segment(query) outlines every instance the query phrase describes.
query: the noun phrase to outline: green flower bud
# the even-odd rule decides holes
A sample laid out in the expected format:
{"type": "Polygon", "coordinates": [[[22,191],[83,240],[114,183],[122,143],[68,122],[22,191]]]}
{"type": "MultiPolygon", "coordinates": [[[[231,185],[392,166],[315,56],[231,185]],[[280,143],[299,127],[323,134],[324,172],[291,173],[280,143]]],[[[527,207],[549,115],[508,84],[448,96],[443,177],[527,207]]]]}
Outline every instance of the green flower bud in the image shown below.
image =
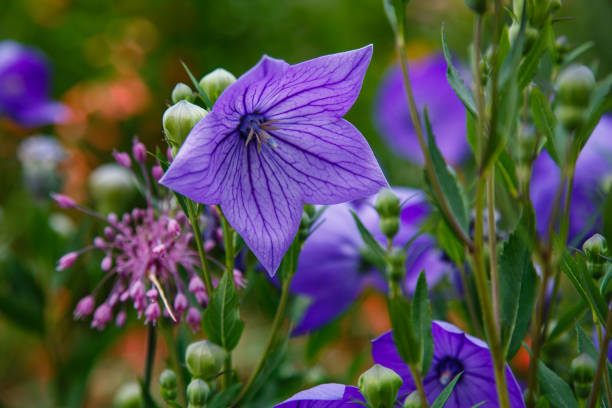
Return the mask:
{"type": "Polygon", "coordinates": [[[187,387],[187,391],[188,408],[203,408],[210,393],[210,388],[207,383],[199,379],[193,379],[187,387]]]}
{"type": "Polygon", "coordinates": [[[566,54],[571,50],[571,46],[566,36],[561,36],[556,39],[555,43],[555,47],[557,56],[556,62],[561,63],[566,54]]]}
{"type": "Polygon", "coordinates": [[[475,12],[479,14],[482,14],[486,12],[487,6],[487,1],[485,0],[464,0],[467,6],[475,12]]]}
{"type": "Polygon", "coordinates": [[[185,100],[182,100],[177,103],[166,110],[162,119],[163,127],[168,144],[172,147],[174,156],[183,143],[192,129],[200,120],[206,116],[207,112],[206,110],[185,100]]]}
{"type": "Polygon", "coordinates": [[[169,369],[165,369],[160,376],[160,393],[162,397],[165,401],[172,401],[176,399],[177,395],[177,377],[175,373],[169,369]]]}
{"type": "Polygon", "coordinates": [[[113,400],[113,408],[141,408],[143,403],[141,387],[138,383],[128,383],[121,386],[118,390],[113,400]]]}
{"type": "Polygon", "coordinates": [[[586,256],[587,267],[594,279],[597,280],[603,276],[604,272],[604,267],[607,261],[601,256],[607,256],[608,252],[607,241],[602,235],[596,233],[587,240],[583,245],[583,250],[586,256]]]}
{"type": "Polygon", "coordinates": [[[592,92],[595,87],[595,78],[591,70],[587,67],[583,65],[571,65],[562,71],[557,78],[558,97],[560,102],[564,104],[585,108],[589,102],[592,92]]]}
{"type": "Polygon", "coordinates": [[[392,281],[396,282],[400,282],[403,278],[405,274],[406,251],[399,247],[394,247],[388,255],[387,258],[387,266],[389,277],[392,281]]]}
{"type": "Polygon", "coordinates": [[[194,99],[193,92],[189,86],[183,83],[177,83],[174,88],[171,94],[171,99],[174,105],[175,104],[182,100],[186,100],[191,103],[194,99]]]}
{"type": "Polygon", "coordinates": [[[380,227],[381,231],[386,237],[393,238],[397,233],[399,229],[399,217],[380,217],[380,227]]]}
{"type": "Polygon", "coordinates": [[[403,408],[422,408],[421,402],[418,393],[414,391],[406,397],[403,404],[403,408]]]}
{"type": "Polygon", "coordinates": [[[580,399],[586,399],[589,395],[591,390],[596,368],[596,363],[592,358],[585,353],[583,353],[571,361],[570,374],[576,396],[580,399]]]}
{"type": "Polygon", "coordinates": [[[549,11],[551,14],[556,12],[561,6],[562,5],[562,1],[560,0],[550,0],[549,9],[549,11]]]}
{"type": "Polygon", "coordinates": [[[131,203],[131,201],[137,193],[136,180],[132,172],[120,165],[115,163],[108,163],[98,167],[89,174],[88,181],[88,186],[97,208],[103,214],[114,212],[120,213],[124,212],[131,203]]]}
{"type": "Polygon", "coordinates": [[[397,394],[403,382],[400,376],[392,370],[378,364],[376,364],[361,375],[358,381],[359,388],[362,394],[371,408],[393,408],[397,394]]]}
{"type": "Polygon", "coordinates": [[[221,347],[207,340],[203,340],[191,344],[187,347],[185,360],[189,372],[196,378],[210,378],[218,373],[227,357],[227,352],[221,347]]]}
{"type": "Polygon", "coordinates": [[[581,107],[571,105],[567,105],[559,104],[555,109],[555,114],[560,123],[567,129],[571,131],[576,129],[580,127],[583,123],[585,118],[585,109],[581,107]]]}
{"type": "Polygon", "coordinates": [[[398,217],[400,213],[400,201],[398,197],[389,189],[384,189],[379,192],[376,200],[375,207],[376,210],[381,217],[398,217]]]}
{"type": "Polygon", "coordinates": [[[218,68],[203,77],[200,81],[199,84],[202,89],[207,95],[213,104],[218,98],[224,90],[237,80],[233,74],[222,68],[218,68]]]}

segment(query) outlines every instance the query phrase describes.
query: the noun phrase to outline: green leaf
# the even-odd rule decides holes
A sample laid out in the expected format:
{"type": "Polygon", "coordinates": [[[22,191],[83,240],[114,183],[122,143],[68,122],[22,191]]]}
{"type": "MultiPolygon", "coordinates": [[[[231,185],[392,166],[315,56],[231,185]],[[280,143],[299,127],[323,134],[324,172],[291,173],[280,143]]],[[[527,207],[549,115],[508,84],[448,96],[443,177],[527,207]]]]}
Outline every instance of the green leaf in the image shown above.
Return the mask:
{"type": "Polygon", "coordinates": [[[381,270],[384,270],[386,263],[386,257],[385,250],[381,246],[377,239],[373,237],[369,230],[364,226],[359,217],[352,209],[351,213],[356,224],[362,239],[369,250],[372,257],[371,261],[381,270]]]}
{"type": "Polygon", "coordinates": [[[392,334],[394,343],[401,358],[409,365],[418,364],[420,359],[420,354],[418,351],[420,348],[418,339],[415,337],[415,333],[411,318],[412,314],[410,302],[402,296],[396,296],[388,300],[388,307],[391,323],[393,330],[392,334]]]}
{"type": "Polygon", "coordinates": [[[238,294],[230,272],[226,271],[212,295],[208,306],[203,315],[203,328],[209,339],[213,342],[221,346],[228,351],[233,350],[239,342],[244,326],[244,322],[240,319],[239,302],[238,294]]]}
{"type": "Polygon", "coordinates": [[[553,407],[560,408],[578,408],[578,404],[572,391],[568,384],[541,361],[538,364],[538,381],[539,381],[542,394],[546,397],[553,407]]]}
{"type": "Polygon", "coordinates": [[[451,55],[447,45],[444,24],[442,27],[441,34],[443,50],[447,65],[447,79],[449,84],[462,102],[470,114],[477,117],[477,110],[473,95],[470,90],[465,84],[458,71],[453,64],[451,55]]]}
{"type": "Polygon", "coordinates": [[[405,7],[409,0],[383,0],[383,7],[388,20],[396,36],[401,36],[403,40],[404,33],[405,21],[405,7]]]}
{"type": "MultiPolygon", "coordinates": [[[[589,337],[579,325],[576,325],[577,336],[578,342],[578,347],[579,353],[585,353],[591,357],[596,363],[599,359],[599,351],[589,337]]],[[[612,366],[609,361],[607,363],[608,375],[612,377],[612,366]]],[[[603,394],[605,400],[607,400],[605,391],[603,394]]]]}
{"type": "Polygon", "coordinates": [[[547,149],[558,164],[558,155],[554,148],[554,138],[556,126],[556,118],[545,95],[536,87],[533,87],[529,96],[529,107],[531,111],[536,129],[543,135],[544,135],[548,143],[548,147],[547,149]]]}
{"type": "Polygon", "coordinates": [[[515,161],[512,158],[506,151],[502,151],[498,158],[496,162],[496,167],[510,194],[514,197],[518,197],[518,181],[515,161]]]}
{"type": "Polygon", "coordinates": [[[243,385],[239,383],[235,383],[226,389],[219,392],[220,393],[215,394],[208,404],[208,408],[225,408],[230,406],[232,401],[236,398],[242,386],[243,385]]]}
{"type": "Polygon", "coordinates": [[[199,83],[191,72],[190,70],[185,63],[181,60],[180,62],[186,71],[188,75],[194,86],[198,92],[200,97],[206,106],[207,110],[211,110],[213,106],[213,105],[210,99],[205,91],[200,87],[199,83]]]}
{"type": "Polygon", "coordinates": [[[431,406],[431,408],[443,408],[446,402],[450,396],[457,382],[463,373],[464,372],[459,372],[453,379],[442,391],[438,396],[431,406]]]}
{"type": "Polygon", "coordinates": [[[425,108],[424,116],[428,140],[428,152],[432,161],[434,171],[445,199],[448,201],[452,214],[457,220],[463,231],[467,231],[468,227],[468,216],[456,178],[451,174],[444,159],[437,146],[435,140],[427,112],[425,108]]]}
{"type": "Polygon", "coordinates": [[[579,294],[596,314],[599,321],[606,321],[607,307],[606,303],[601,294],[596,284],[590,276],[586,266],[585,261],[582,255],[578,254],[574,257],[566,251],[561,260],[561,269],[568,277],[576,289],[579,294]]]}
{"type": "Polygon", "coordinates": [[[580,152],[588,140],[593,131],[599,122],[604,112],[610,108],[611,100],[610,93],[612,86],[612,73],[598,83],[592,95],[585,117],[586,117],[585,124],[580,128],[576,137],[576,141],[578,144],[578,152],[580,152]]]}
{"type": "Polygon", "coordinates": [[[612,190],[608,194],[604,202],[602,211],[603,223],[603,234],[610,246],[612,243],[612,190]]]}
{"type": "Polygon", "coordinates": [[[587,309],[587,303],[581,299],[578,303],[574,305],[564,312],[558,319],[556,324],[547,338],[547,342],[552,342],[575,325],[576,321],[579,320],[584,313],[587,309]]]}
{"type": "Polygon", "coordinates": [[[418,338],[421,370],[422,373],[427,373],[433,357],[433,341],[431,325],[432,319],[426,277],[424,269],[419,275],[412,301],[412,325],[418,334],[418,338]]]}
{"type": "MultiPolygon", "coordinates": [[[[511,358],[519,349],[527,330],[535,301],[537,276],[531,260],[531,254],[527,243],[523,240],[521,231],[514,231],[502,247],[499,263],[500,309],[502,328],[502,339],[506,339],[507,358],[511,358]]],[[[521,222],[517,228],[522,228],[521,222]]]]}
{"type": "Polygon", "coordinates": [[[484,405],[487,401],[483,401],[477,404],[472,406],[472,408],[478,408],[484,405]]]}
{"type": "Polygon", "coordinates": [[[462,264],[465,259],[465,251],[464,246],[454,233],[450,228],[445,220],[440,219],[436,229],[436,235],[440,246],[449,257],[455,264],[462,264]]]}
{"type": "Polygon", "coordinates": [[[522,57],[525,43],[525,34],[527,22],[526,13],[526,8],[525,6],[521,18],[521,22],[518,34],[514,40],[507,55],[505,56],[499,72],[498,84],[498,88],[503,91],[508,83],[516,81],[513,77],[517,74],[518,67],[522,57]]]}
{"type": "Polygon", "coordinates": [[[580,56],[594,47],[595,43],[592,41],[588,41],[575,48],[564,56],[563,60],[562,67],[564,67],[568,65],[575,60],[580,56]]]}
{"type": "Polygon", "coordinates": [[[519,88],[521,90],[525,88],[533,79],[537,72],[542,56],[547,49],[547,45],[551,30],[552,30],[550,23],[547,23],[540,31],[538,37],[521,62],[519,66],[518,74],[519,88]]]}

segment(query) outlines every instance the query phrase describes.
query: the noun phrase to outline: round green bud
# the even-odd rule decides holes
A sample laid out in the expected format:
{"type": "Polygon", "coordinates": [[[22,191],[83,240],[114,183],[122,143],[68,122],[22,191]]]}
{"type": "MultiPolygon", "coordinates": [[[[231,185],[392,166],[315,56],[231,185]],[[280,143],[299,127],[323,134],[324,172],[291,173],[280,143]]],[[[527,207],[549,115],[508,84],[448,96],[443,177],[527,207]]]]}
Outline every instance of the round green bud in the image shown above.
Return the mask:
{"type": "Polygon", "coordinates": [[[400,376],[392,370],[378,364],[376,364],[361,375],[358,381],[359,388],[362,394],[371,408],[393,408],[397,394],[403,382],[400,376]]]}
{"type": "Polygon", "coordinates": [[[188,386],[186,391],[187,395],[187,399],[190,406],[195,407],[203,407],[210,393],[210,388],[207,383],[200,379],[193,379],[188,386]]]}
{"type": "Polygon", "coordinates": [[[583,65],[571,65],[563,70],[559,75],[556,82],[559,101],[565,104],[583,108],[588,104],[593,90],[595,87],[595,78],[591,70],[587,67],[583,65]]]}
{"type": "Polygon", "coordinates": [[[98,210],[104,214],[112,212],[120,213],[125,211],[137,193],[136,182],[134,175],[131,171],[120,165],[115,163],[108,163],[100,166],[90,173],[88,180],[88,187],[98,210]]]}
{"type": "Polygon", "coordinates": [[[399,229],[399,217],[380,217],[380,227],[381,231],[385,236],[390,238],[394,237],[397,233],[399,229]]]}
{"type": "Polygon", "coordinates": [[[175,373],[169,369],[165,369],[160,376],[160,393],[162,397],[166,401],[171,401],[176,399],[177,395],[177,377],[175,373]]]}
{"type": "Polygon", "coordinates": [[[113,408],[141,408],[143,403],[141,386],[137,383],[128,383],[121,386],[118,390],[113,400],[113,408]]]}
{"type": "Polygon", "coordinates": [[[223,364],[227,357],[227,352],[221,347],[207,340],[203,340],[191,344],[187,347],[185,360],[188,370],[193,377],[206,379],[215,375],[220,371],[223,364]]]}
{"type": "Polygon", "coordinates": [[[376,199],[375,208],[378,213],[381,217],[398,217],[400,213],[400,200],[391,190],[386,188],[380,191],[376,199]]]}
{"type": "Polygon", "coordinates": [[[467,6],[475,12],[479,14],[483,14],[486,12],[487,6],[487,1],[485,0],[464,0],[467,6]]]}
{"type": "Polygon", "coordinates": [[[567,129],[571,131],[576,129],[580,127],[583,123],[585,118],[585,109],[581,107],[570,105],[559,104],[555,109],[555,114],[560,123],[567,129]]]}
{"type": "Polygon", "coordinates": [[[185,100],[181,100],[167,109],[163,115],[162,122],[165,135],[168,143],[172,148],[174,155],[176,153],[187,137],[189,133],[200,120],[206,116],[207,112],[206,110],[185,100]]]}
{"type": "Polygon", "coordinates": [[[406,397],[403,404],[403,408],[422,408],[421,402],[418,393],[414,391],[406,397]]]}
{"type": "Polygon", "coordinates": [[[222,68],[218,68],[207,74],[200,80],[199,84],[202,89],[207,95],[213,104],[218,98],[224,90],[236,81],[236,77],[228,71],[222,68]]]}
{"type": "Polygon", "coordinates": [[[405,274],[406,251],[400,247],[394,247],[387,256],[387,266],[389,277],[392,281],[396,282],[400,282],[403,278],[405,274]]]}
{"type": "Polygon", "coordinates": [[[552,13],[556,12],[561,7],[562,3],[562,1],[560,0],[550,0],[549,7],[549,12],[552,13]]]}
{"type": "Polygon", "coordinates": [[[175,104],[182,100],[186,100],[190,102],[194,101],[194,96],[192,91],[190,87],[183,83],[177,83],[174,88],[171,94],[171,99],[173,104],[175,104]]]}
{"type": "Polygon", "coordinates": [[[570,374],[572,381],[576,381],[584,383],[593,381],[596,368],[596,364],[594,360],[586,353],[582,353],[577,357],[572,360],[570,368],[570,374]]]}
{"type": "Polygon", "coordinates": [[[604,261],[600,256],[606,256],[608,252],[607,242],[605,238],[600,234],[596,233],[589,238],[583,245],[583,250],[588,258],[592,260],[597,260],[604,261]]]}

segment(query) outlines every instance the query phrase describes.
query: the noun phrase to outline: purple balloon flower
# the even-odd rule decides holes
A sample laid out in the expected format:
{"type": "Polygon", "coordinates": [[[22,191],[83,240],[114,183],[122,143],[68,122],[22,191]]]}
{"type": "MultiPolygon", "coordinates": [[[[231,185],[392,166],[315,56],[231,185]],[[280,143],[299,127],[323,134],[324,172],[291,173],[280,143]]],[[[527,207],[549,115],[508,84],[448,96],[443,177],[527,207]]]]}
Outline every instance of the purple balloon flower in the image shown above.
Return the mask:
{"type": "MultiPolygon", "coordinates": [[[[601,219],[599,207],[603,203],[605,184],[612,175],[612,116],[603,116],[582,151],[576,163],[574,184],[572,191],[569,216],[570,222],[568,239],[571,243],[576,240],[581,241],[596,230],[601,223],[601,219]]],[[[561,179],[560,170],[558,166],[546,151],[542,151],[534,163],[530,188],[530,197],[533,204],[536,216],[536,227],[540,236],[546,236],[553,207],[553,200],[561,179]]]]}
{"type": "MultiPolygon", "coordinates": [[[[292,293],[307,296],[311,301],[300,322],[294,330],[296,336],[316,329],[330,322],[348,309],[366,287],[372,286],[382,291],[386,290],[386,284],[383,276],[365,256],[365,245],[350,213],[351,209],[356,211],[366,227],[382,244],[386,245],[386,237],[380,232],[378,215],[372,207],[374,200],[357,207],[351,204],[331,205],[323,214],[324,223],[305,241],[298,263],[298,267],[291,286],[292,293]]],[[[406,277],[404,283],[404,290],[409,293],[413,292],[419,273],[425,268],[428,285],[434,285],[449,269],[449,264],[442,260],[441,252],[436,249],[432,238],[422,234],[413,242],[408,250],[406,265],[406,277]]],[[[429,213],[429,208],[423,194],[415,190],[397,188],[393,191],[407,204],[402,208],[400,229],[394,240],[394,245],[403,246],[419,232],[421,224],[429,213]]]]}
{"type": "MultiPolygon", "coordinates": [[[[496,389],[492,360],[487,344],[481,340],[465,333],[453,325],[442,321],[433,321],[432,330],[434,346],[433,360],[429,371],[423,378],[424,389],[429,403],[432,403],[446,386],[459,372],[463,372],[445,405],[446,408],[459,408],[470,407],[481,402],[486,401],[485,407],[499,407],[496,389]]],[[[408,394],[416,390],[409,368],[403,361],[396,350],[393,340],[391,330],[373,341],[372,355],[375,362],[391,369],[401,376],[404,382],[400,390],[400,395],[408,394]]],[[[506,377],[510,400],[510,407],[515,408],[525,407],[520,388],[509,367],[506,367],[506,377]]]]}
{"type": "Polygon", "coordinates": [[[33,127],[60,122],[67,117],[68,109],[63,105],[53,101],[49,98],[50,69],[46,57],[37,50],[23,46],[16,41],[0,41],[0,115],[7,116],[26,127],[33,127]]]}
{"type": "Polygon", "coordinates": [[[353,104],[359,93],[363,79],[372,54],[372,45],[360,49],[321,57],[291,66],[284,61],[264,56],[259,63],[224,91],[211,111],[193,129],[160,183],[198,202],[210,205],[219,204],[228,220],[270,274],[274,274],[299,227],[303,203],[318,204],[335,204],[365,197],[375,193],[387,183],[370,147],[360,132],[342,117],[353,104]]]}
{"type": "Polygon", "coordinates": [[[275,408],[332,408],[355,407],[364,406],[356,401],[365,403],[365,400],[357,387],[343,385],[341,384],[330,383],[328,384],[322,384],[296,394],[289,399],[275,406],[275,408]]]}
{"type": "MultiPolygon", "coordinates": [[[[446,76],[447,65],[444,58],[441,54],[433,54],[415,62],[410,65],[410,78],[417,107],[421,112],[426,105],[437,142],[444,157],[450,162],[456,164],[462,161],[470,150],[466,138],[466,127],[465,108],[448,83],[446,76]]],[[[401,70],[399,66],[395,66],[390,69],[381,85],[375,111],[375,119],[381,133],[389,143],[398,153],[412,161],[423,164],[423,157],[411,119],[401,70]]]]}

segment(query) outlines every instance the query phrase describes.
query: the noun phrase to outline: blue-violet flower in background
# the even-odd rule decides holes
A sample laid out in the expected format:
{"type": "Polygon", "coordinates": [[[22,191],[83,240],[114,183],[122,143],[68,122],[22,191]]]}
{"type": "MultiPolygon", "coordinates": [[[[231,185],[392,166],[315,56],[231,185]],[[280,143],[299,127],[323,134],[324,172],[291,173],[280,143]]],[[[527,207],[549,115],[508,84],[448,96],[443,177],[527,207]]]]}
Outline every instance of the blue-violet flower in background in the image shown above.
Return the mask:
{"type": "Polygon", "coordinates": [[[287,400],[275,406],[275,408],[347,408],[364,406],[365,400],[357,387],[333,383],[322,384],[296,394],[287,400]]]}
{"type": "Polygon", "coordinates": [[[274,274],[299,227],[303,204],[334,204],[362,198],[374,194],[387,183],[370,147],[360,132],[342,117],[356,100],[372,53],[372,45],[360,49],[321,57],[291,66],[284,61],[264,56],[256,66],[242,76],[222,93],[211,112],[194,127],[160,183],[198,202],[209,205],[218,204],[228,220],[270,274],[274,274]]]}
{"type": "MultiPolygon", "coordinates": [[[[459,164],[469,152],[469,146],[466,139],[466,125],[465,108],[448,83],[446,76],[447,65],[444,58],[441,54],[433,54],[411,63],[409,72],[412,88],[417,106],[420,112],[427,106],[429,115],[439,148],[446,159],[453,164],[459,164]]],[[[401,70],[399,65],[391,67],[381,85],[376,104],[374,117],[381,134],[396,152],[406,158],[419,164],[424,163],[420,146],[411,119],[401,70]]]]}
{"type": "MultiPolygon", "coordinates": [[[[291,286],[291,292],[308,297],[310,302],[293,334],[298,335],[314,330],[330,322],[347,310],[365,289],[370,286],[382,291],[386,290],[385,278],[368,259],[365,245],[349,210],[356,211],[363,223],[382,245],[386,245],[386,237],[380,232],[378,215],[373,207],[374,199],[367,202],[334,205],[326,209],[322,217],[324,221],[304,243],[298,263],[298,267],[291,286]]],[[[441,250],[436,249],[434,241],[430,236],[420,234],[408,248],[406,264],[406,277],[402,288],[408,293],[412,293],[416,285],[416,281],[421,270],[425,270],[429,286],[435,285],[451,267],[442,258],[441,250]]],[[[424,195],[420,191],[403,188],[393,188],[394,193],[405,203],[400,216],[400,229],[394,240],[394,246],[402,246],[419,233],[422,224],[430,210],[424,195]]]]}
{"type": "Polygon", "coordinates": [[[7,40],[0,42],[0,116],[6,116],[17,122],[24,127],[33,127],[62,122],[68,115],[67,107],[49,98],[51,73],[48,61],[42,53],[35,49],[24,46],[14,41],[7,40]]]}

